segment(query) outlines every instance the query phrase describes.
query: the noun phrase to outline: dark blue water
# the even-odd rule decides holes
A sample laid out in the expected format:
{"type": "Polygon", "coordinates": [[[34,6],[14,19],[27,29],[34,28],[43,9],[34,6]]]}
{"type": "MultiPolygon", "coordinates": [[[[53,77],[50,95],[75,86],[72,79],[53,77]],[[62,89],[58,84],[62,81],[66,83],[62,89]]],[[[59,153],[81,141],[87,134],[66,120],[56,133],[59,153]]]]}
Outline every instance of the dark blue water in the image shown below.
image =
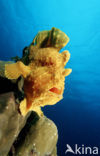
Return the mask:
{"type": "Polygon", "coordinates": [[[66,144],[68,144],[73,147],[75,143],[80,145],[91,146],[89,147],[98,146],[100,150],[100,0],[0,0],[0,59],[5,60],[9,60],[13,56],[17,55],[21,56],[22,50],[25,46],[29,45],[33,38],[39,30],[51,29],[52,26],[59,28],[63,31],[69,36],[70,40],[68,44],[65,49],[69,50],[71,54],[71,58],[69,62],[66,67],[70,67],[73,71],[71,75],[66,78],[66,86],[64,94],[64,99],[57,104],[53,106],[49,106],[44,108],[45,114],[55,122],[58,128],[59,135],[58,150],[58,156],[65,156],[66,144]]]}

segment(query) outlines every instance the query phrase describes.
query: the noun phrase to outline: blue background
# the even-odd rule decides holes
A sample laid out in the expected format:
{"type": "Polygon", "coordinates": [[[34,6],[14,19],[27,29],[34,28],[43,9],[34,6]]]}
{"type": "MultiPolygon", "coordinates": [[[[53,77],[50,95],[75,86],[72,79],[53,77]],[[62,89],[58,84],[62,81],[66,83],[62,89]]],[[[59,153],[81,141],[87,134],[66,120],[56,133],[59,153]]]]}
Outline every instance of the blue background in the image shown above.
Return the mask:
{"type": "Polygon", "coordinates": [[[44,109],[45,114],[55,122],[58,128],[59,135],[58,150],[58,156],[65,156],[66,145],[68,142],[72,147],[76,144],[90,146],[100,146],[100,0],[0,0],[0,60],[9,60],[13,56],[17,55],[21,56],[22,50],[25,46],[29,45],[35,35],[41,30],[48,30],[53,27],[57,27],[63,31],[69,36],[70,40],[68,44],[65,49],[69,50],[71,54],[71,58],[67,66],[68,67],[72,68],[73,71],[71,75],[66,78],[66,86],[64,94],[64,99],[57,104],[53,106],[46,106],[44,109]]]}

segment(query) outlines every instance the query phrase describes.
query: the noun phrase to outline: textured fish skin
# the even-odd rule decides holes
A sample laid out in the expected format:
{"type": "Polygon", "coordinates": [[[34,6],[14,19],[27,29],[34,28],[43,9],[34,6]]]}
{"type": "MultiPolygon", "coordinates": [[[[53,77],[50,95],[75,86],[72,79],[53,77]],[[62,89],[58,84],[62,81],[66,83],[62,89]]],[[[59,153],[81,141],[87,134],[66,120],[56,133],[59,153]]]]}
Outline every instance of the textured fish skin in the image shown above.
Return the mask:
{"type": "Polygon", "coordinates": [[[29,46],[24,49],[22,58],[15,57],[15,63],[9,63],[11,62],[5,63],[4,61],[4,65],[1,61],[1,66],[2,70],[1,71],[1,75],[11,80],[17,80],[21,75],[24,79],[24,90],[25,96],[24,100],[21,101],[20,106],[20,110],[23,116],[25,116],[28,112],[32,110],[35,111],[40,115],[42,115],[41,107],[42,107],[46,105],[51,105],[55,104],[60,100],[63,98],[65,76],[67,76],[71,73],[72,69],[66,69],[64,68],[70,57],[70,53],[66,50],[59,54],[59,50],[65,46],[68,43],[69,39],[67,35],[63,32],[57,28],[53,28],[49,31],[45,31],[39,32],[33,40],[33,41],[29,46]]]}

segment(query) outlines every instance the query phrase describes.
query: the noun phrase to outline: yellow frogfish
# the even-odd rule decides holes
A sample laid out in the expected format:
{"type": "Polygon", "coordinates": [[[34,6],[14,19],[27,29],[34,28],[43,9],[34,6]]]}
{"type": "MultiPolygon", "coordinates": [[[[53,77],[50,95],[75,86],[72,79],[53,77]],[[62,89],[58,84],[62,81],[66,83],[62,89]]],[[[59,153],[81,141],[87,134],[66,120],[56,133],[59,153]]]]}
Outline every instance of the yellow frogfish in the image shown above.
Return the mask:
{"type": "Polygon", "coordinates": [[[65,77],[69,75],[70,74],[72,70],[70,69],[66,69],[64,68],[70,57],[70,53],[66,50],[61,53],[60,50],[68,43],[69,39],[67,35],[65,33],[58,29],[53,27],[51,30],[39,32],[33,40],[31,44],[26,48],[24,56],[25,56],[23,60],[23,58],[18,60],[14,63],[11,63],[5,64],[5,77],[10,80],[17,79],[21,76],[23,76],[24,80],[24,91],[25,95],[24,99],[20,102],[20,111],[23,116],[24,116],[30,111],[34,111],[38,113],[40,115],[42,115],[42,112],[41,107],[43,107],[46,105],[53,105],[55,104],[63,98],[64,87],[65,77]]]}

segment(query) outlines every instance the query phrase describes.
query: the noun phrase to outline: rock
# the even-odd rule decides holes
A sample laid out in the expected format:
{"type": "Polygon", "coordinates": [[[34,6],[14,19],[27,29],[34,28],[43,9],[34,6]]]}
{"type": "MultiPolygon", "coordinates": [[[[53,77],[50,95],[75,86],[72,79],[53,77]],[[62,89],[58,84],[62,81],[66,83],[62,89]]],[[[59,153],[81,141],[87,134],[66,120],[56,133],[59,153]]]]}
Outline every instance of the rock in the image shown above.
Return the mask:
{"type": "Polygon", "coordinates": [[[16,156],[56,156],[56,151],[55,149],[58,137],[58,134],[57,129],[54,123],[50,120],[44,116],[40,118],[36,123],[37,124],[32,125],[30,129],[25,138],[25,139],[19,147],[17,147],[16,156]],[[51,153],[53,152],[54,154],[51,153]]]}
{"type": "Polygon", "coordinates": [[[50,120],[44,116],[40,118],[38,116],[35,112],[31,112],[25,117],[22,116],[18,110],[18,106],[16,102],[15,104],[15,99],[13,91],[8,93],[0,95],[0,156],[57,156],[56,151],[56,142],[57,144],[58,134],[57,129],[54,123],[50,120]]]}
{"type": "Polygon", "coordinates": [[[17,104],[15,102],[14,94],[11,92],[8,93],[0,95],[0,156],[7,156],[7,155],[11,148],[13,143],[16,139],[20,131],[24,126],[26,122],[26,120],[29,115],[28,115],[24,118],[21,116],[17,109],[17,104]]]}
{"type": "Polygon", "coordinates": [[[52,156],[57,156],[57,147],[55,147],[51,155],[52,156]]]}

